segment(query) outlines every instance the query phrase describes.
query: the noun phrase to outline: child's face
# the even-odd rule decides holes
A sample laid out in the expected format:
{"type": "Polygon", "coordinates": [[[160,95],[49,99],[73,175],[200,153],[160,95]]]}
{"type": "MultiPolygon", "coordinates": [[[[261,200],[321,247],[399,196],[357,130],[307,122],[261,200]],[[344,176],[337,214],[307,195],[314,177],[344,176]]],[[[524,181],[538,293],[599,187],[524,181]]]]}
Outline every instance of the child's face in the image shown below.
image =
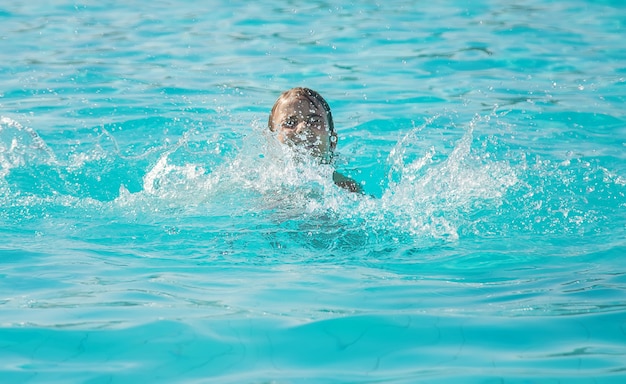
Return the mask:
{"type": "Polygon", "coordinates": [[[332,153],[336,137],[330,130],[326,112],[323,106],[310,100],[305,97],[293,97],[288,99],[279,101],[272,117],[274,129],[278,134],[278,139],[281,143],[298,146],[306,149],[314,156],[323,158],[332,153]]]}

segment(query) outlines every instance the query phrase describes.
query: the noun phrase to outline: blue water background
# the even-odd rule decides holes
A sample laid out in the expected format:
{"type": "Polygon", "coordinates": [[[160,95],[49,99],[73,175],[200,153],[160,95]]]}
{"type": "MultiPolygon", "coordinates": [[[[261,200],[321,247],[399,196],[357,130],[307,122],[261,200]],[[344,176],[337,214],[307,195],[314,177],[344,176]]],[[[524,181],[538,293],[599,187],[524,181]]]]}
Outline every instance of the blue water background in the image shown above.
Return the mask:
{"type": "Polygon", "coordinates": [[[16,382],[386,382],[622,383],[626,378],[626,40],[626,3],[619,1],[523,1],[360,2],[341,4],[313,1],[200,2],[74,1],[7,2],[0,9],[0,382],[16,382]],[[331,104],[339,137],[336,168],[364,184],[365,196],[348,193],[330,183],[331,167],[293,160],[266,130],[267,114],[281,90],[304,85],[319,91],[331,104]]]}

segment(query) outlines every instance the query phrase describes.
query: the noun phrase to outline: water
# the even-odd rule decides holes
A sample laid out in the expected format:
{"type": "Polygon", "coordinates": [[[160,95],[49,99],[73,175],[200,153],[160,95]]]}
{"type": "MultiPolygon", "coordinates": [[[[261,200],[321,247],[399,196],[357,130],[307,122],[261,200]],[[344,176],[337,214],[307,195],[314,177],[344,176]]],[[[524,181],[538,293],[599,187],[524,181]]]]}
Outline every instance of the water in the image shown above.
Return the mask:
{"type": "Polygon", "coordinates": [[[59,1],[6,3],[0,6],[0,372],[1,382],[508,382],[621,383],[626,377],[626,155],[626,42],[626,8],[621,1],[531,1],[517,6],[507,1],[449,1],[425,4],[410,2],[331,4],[312,1],[260,1],[243,6],[228,2],[71,2],[59,1]],[[363,183],[366,195],[351,194],[332,185],[329,166],[294,161],[265,129],[268,112],[280,92],[296,85],[318,90],[331,104],[339,136],[337,169],[363,183]]]}

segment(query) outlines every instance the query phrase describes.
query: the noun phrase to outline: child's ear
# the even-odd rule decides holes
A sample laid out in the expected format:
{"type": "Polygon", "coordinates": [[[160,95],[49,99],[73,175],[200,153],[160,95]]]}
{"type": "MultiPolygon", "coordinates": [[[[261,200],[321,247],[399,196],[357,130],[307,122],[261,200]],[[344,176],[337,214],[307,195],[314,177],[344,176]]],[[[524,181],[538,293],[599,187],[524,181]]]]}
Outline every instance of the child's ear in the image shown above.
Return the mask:
{"type": "Polygon", "coordinates": [[[330,142],[331,150],[335,150],[337,144],[338,138],[337,134],[334,132],[332,132],[330,136],[330,142]]]}

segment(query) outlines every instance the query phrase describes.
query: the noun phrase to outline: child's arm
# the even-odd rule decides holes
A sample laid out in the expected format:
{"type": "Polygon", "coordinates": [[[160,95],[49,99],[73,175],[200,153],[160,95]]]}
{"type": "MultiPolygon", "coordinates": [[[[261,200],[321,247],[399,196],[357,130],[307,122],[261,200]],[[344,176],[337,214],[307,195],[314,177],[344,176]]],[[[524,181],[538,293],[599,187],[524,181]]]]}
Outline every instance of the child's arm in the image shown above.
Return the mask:
{"type": "Polygon", "coordinates": [[[342,188],[349,190],[350,192],[363,193],[363,189],[362,189],[361,185],[354,180],[336,171],[333,174],[333,180],[336,185],[342,188]]]}

